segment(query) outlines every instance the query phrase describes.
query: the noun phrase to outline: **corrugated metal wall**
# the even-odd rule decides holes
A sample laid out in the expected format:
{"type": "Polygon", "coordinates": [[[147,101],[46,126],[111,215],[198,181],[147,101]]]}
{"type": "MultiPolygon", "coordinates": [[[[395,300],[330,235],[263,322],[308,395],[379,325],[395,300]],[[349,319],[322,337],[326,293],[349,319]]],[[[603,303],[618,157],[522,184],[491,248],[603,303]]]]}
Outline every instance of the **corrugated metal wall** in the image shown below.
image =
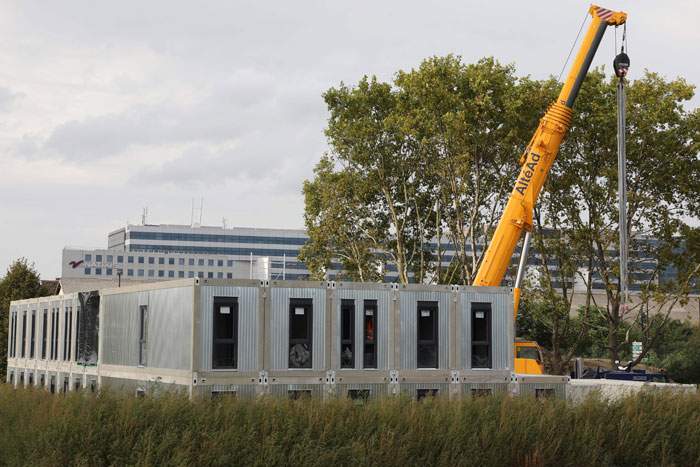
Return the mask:
{"type": "Polygon", "coordinates": [[[434,292],[399,289],[400,337],[400,369],[417,369],[417,302],[422,301],[438,302],[438,364],[440,369],[449,368],[448,356],[449,352],[449,334],[450,306],[453,293],[449,291],[439,292],[434,292]]]}
{"type": "Polygon", "coordinates": [[[458,304],[461,322],[461,341],[462,369],[471,369],[471,303],[491,303],[491,309],[492,321],[491,326],[492,348],[492,369],[512,369],[514,331],[513,326],[513,299],[511,294],[501,293],[480,293],[466,288],[466,290],[460,290],[458,304]]]}
{"type": "MultiPolygon", "coordinates": [[[[147,347],[147,366],[158,368],[183,369],[190,369],[192,332],[192,320],[194,301],[194,289],[189,287],[149,290],[148,332],[147,347]]],[[[136,340],[138,344],[138,314],[137,316],[136,340]]]]}
{"type": "Polygon", "coordinates": [[[199,364],[201,369],[212,370],[213,324],[213,309],[214,297],[238,297],[238,371],[252,371],[261,367],[261,358],[258,354],[258,333],[262,324],[262,311],[259,306],[260,287],[250,286],[243,287],[216,285],[201,285],[200,290],[199,308],[200,324],[200,335],[199,340],[201,360],[199,364]]]}
{"type": "Polygon", "coordinates": [[[100,328],[103,343],[101,359],[102,363],[116,365],[139,366],[139,308],[143,305],[148,306],[148,319],[146,367],[190,370],[192,316],[194,301],[194,288],[190,286],[103,295],[102,300],[102,314],[100,328]]]}
{"type": "Polygon", "coordinates": [[[267,343],[270,354],[271,370],[279,370],[288,369],[289,365],[289,300],[293,298],[312,298],[313,314],[312,370],[321,370],[325,368],[325,332],[327,287],[269,287],[269,305],[270,335],[267,343]]]}
{"type": "MultiPolygon", "coordinates": [[[[355,337],[354,341],[355,347],[355,369],[363,369],[363,334],[364,300],[376,300],[378,309],[377,324],[377,369],[388,369],[388,347],[390,327],[389,316],[392,304],[392,291],[368,288],[364,290],[337,288],[334,293],[334,301],[333,305],[336,325],[332,331],[332,344],[338,347],[337,353],[340,347],[341,307],[342,299],[351,299],[355,301],[355,337]]],[[[340,358],[339,353],[332,364],[333,368],[340,368],[340,358]]]]}

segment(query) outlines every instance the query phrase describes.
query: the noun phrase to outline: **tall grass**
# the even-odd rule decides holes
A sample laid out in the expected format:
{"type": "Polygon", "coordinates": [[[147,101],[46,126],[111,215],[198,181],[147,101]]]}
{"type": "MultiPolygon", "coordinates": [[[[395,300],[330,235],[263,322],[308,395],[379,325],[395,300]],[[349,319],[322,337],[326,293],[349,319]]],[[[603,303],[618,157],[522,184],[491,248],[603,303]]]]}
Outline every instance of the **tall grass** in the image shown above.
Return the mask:
{"type": "Polygon", "coordinates": [[[289,401],[280,399],[192,401],[176,396],[137,399],[106,393],[96,396],[84,394],[52,395],[36,390],[16,390],[0,384],[0,465],[315,465],[322,466],[345,465],[554,465],[558,466],[599,465],[700,465],[700,396],[647,394],[612,403],[591,399],[578,406],[555,400],[541,401],[525,398],[487,397],[458,401],[438,399],[416,402],[401,398],[371,401],[359,406],[345,400],[325,402],[314,400],[289,401]]]}

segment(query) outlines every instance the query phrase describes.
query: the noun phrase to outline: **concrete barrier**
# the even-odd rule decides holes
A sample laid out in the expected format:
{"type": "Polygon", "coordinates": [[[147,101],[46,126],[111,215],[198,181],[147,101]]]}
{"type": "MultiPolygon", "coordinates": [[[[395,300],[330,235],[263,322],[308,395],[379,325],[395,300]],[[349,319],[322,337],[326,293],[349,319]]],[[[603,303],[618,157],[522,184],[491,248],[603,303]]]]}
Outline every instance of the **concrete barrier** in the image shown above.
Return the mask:
{"type": "Polygon", "coordinates": [[[595,393],[604,399],[611,401],[616,400],[645,391],[669,391],[675,393],[694,393],[698,390],[696,385],[688,384],[660,383],[633,381],[608,380],[604,379],[572,379],[567,389],[567,396],[570,401],[577,403],[584,401],[586,398],[595,393]]]}

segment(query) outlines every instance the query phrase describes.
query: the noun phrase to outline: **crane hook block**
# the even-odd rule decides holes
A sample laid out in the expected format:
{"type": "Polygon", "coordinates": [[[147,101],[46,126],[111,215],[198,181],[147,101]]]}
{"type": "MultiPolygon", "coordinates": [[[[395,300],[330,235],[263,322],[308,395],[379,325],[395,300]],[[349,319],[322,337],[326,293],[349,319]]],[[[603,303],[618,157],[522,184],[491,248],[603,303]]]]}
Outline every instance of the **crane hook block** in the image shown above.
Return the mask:
{"type": "Polygon", "coordinates": [[[630,60],[627,54],[622,52],[616,56],[613,62],[613,68],[615,73],[618,78],[624,78],[627,74],[630,64],[630,60]]]}

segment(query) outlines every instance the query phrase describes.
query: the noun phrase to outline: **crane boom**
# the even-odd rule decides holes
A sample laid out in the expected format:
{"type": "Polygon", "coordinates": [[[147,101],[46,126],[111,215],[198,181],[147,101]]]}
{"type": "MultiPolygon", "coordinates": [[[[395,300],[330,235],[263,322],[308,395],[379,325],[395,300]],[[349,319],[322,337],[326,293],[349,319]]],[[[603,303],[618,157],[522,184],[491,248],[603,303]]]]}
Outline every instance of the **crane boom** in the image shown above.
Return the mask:
{"type": "MultiPolygon", "coordinates": [[[[570,126],[572,117],[572,108],[581,86],[607,27],[620,25],[626,22],[626,13],[612,11],[593,5],[589,9],[592,20],[571,69],[556,101],[550,105],[520,160],[522,166],[508,201],[474,280],[475,286],[498,286],[504,277],[514,251],[523,231],[531,231],[534,206],[564,137],[570,126]]],[[[519,290],[515,291],[515,310],[517,310],[519,298],[519,290]]]]}

